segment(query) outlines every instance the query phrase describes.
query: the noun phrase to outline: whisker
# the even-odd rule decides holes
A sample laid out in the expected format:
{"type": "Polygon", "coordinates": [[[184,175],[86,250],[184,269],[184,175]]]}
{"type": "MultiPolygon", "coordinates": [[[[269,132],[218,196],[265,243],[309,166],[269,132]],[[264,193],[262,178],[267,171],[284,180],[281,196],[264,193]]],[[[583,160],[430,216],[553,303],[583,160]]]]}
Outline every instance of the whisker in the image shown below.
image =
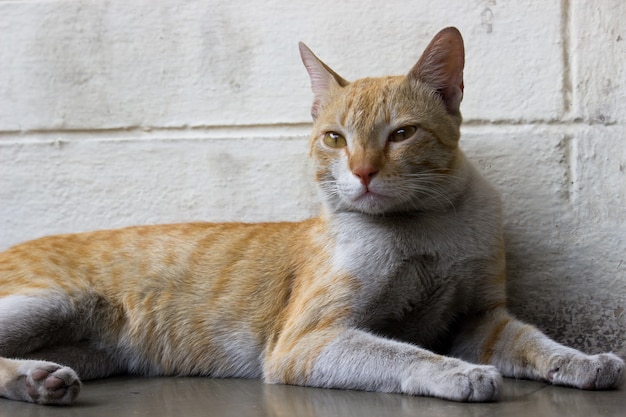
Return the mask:
{"type": "Polygon", "coordinates": [[[450,197],[450,187],[453,187],[462,177],[450,175],[433,174],[429,172],[425,173],[420,173],[404,174],[396,179],[389,182],[390,187],[403,203],[416,207],[422,208],[426,208],[426,203],[414,198],[421,196],[429,198],[431,201],[441,206],[441,208],[451,207],[456,210],[454,203],[450,197]]]}

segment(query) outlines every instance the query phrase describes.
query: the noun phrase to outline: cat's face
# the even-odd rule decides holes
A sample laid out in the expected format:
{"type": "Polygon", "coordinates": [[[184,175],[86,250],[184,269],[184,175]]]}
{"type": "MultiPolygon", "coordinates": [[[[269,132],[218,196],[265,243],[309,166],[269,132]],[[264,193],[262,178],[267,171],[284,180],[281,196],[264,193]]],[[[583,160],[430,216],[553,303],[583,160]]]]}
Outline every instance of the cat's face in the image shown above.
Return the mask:
{"type": "Polygon", "coordinates": [[[324,105],[315,121],[312,136],[312,152],[316,162],[316,178],[326,200],[334,209],[354,211],[376,214],[398,211],[423,210],[437,205],[444,206],[449,203],[446,186],[455,175],[458,159],[458,122],[448,115],[442,102],[429,89],[404,77],[391,77],[379,79],[363,79],[343,87],[324,105]]]}
{"type": "Polygon", "coordinates": [[[436,36],[420,60],[407,76],[363,79],[348,83],[322,63],[307,49],[303,49],[303,59],[311,76],[315,99],[312,112],[315,121],[311,138],[311,149],[316,168],[316,178],[329,209],[336,211],[356,211],[371,214],[380,214],[450,207],[460,180],[459,173],[463,159],[458,149],[459,129],[461,118],[458,108],[462,93],[462,42],[460,71],[458,65],[458,50],[454,50],[452,57],[442,53],[442,48],[459,47],[458,39],[438,41],[436,36]],[[450,68],[440,62],[442,58],[457,60],[450,68]]]}

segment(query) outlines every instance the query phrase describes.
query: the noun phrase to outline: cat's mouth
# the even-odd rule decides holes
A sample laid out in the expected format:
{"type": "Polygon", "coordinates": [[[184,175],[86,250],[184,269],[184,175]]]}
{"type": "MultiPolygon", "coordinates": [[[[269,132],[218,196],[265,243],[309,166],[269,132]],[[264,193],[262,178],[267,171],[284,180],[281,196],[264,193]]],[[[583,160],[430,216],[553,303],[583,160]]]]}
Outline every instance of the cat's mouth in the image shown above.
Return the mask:
{"type": "Polygon", "coordinates": [[[369,214],[381,214],[387,212],[394,204],[393,194],[390,195],[384,187],[378,184],[371,184],[368,186],[361,184],[350,184],[353,186],[337,190],[344,209],[351,211],[356,211],[369,214]]]}
{"type": "Polygon", "coordinates": [[[361,200],[365,198],[376,198],[383,197],[382,195],[367,188],[363,191],[353,199],[353,201],[357,201],[361,200]]]}

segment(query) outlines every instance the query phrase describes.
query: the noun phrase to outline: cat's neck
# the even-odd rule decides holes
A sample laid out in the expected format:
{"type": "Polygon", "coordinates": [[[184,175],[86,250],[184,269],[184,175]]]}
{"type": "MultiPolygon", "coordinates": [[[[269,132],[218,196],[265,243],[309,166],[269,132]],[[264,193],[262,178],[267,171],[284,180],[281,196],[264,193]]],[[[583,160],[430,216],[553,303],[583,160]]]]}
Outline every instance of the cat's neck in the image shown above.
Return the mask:
{"type": "MultiPolygon", "coordinates": [[[[457,253],[458,237],[463,235],[466,241],[485,238],[489,242],[500,233],[502,209],[498,192],[490,185],[473,164],[465,160],[456,176],[457,180],[449,189],[448,197],[443,205],[436,205],[430,210],[411,210],[399,212],[392,212],[378,215],[349,211],[334,211],[325,206],[319,219],[328,226],[324,229],[331,239],[341,246],[346,245],[359,253],[384,251],[396,253],[400,257],[418,253],[448,252],[457,253]],[[482,231],[477,235],[476,230],[482,231]]],[[[465,248],[466,253],[472,252],[465,248]]]]}

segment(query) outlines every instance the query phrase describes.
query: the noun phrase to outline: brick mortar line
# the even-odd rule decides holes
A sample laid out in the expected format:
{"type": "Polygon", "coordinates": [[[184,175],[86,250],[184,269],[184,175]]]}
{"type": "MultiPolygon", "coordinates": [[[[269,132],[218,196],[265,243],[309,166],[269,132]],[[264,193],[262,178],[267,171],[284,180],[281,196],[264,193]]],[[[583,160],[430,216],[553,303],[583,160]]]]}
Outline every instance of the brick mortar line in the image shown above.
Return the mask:
{"type": "Polygon", "coordinates": [[[561,28],[562,50],[563,77],[562,82],[563,98],[563,110],[565,118],[566,117],[572,114],[572,106],[573,84],[571,64],[571,57],[570,34],[571,21],[570,0],[562,0],[561,5],[561,28]]]}
{"type": "MultiPolygon", "coordinates": [[[[0,140],[4,137],[29,137],[63,135],[97,135],[108,134],[123,137],[129,135],[136,137],[144,136],[148,138],[157,135],[180,133],[194,137],[193,135],[219,134],[225,137],[232,137],[236,135],[242,135],[260,136],[271,135],[308,134],[313,124],[307,123],[295,123],[287,124],[212,126],[199,126],[189,127],[185,126],[173,127],[154,127],[150,128],[136,127],[116,128],[86,129],[18,130],[10,130],[0,131],[0,140]]],[[[510,127],[551,127],[555,126],[566,127],[609,127],[626,125],[618,122],[605,123],[583,120],[529,120],[525,121],[505,120],[493,120],[472,119],[463,122],[462,128],[487,127],[505,128],[510,127]]]]}

